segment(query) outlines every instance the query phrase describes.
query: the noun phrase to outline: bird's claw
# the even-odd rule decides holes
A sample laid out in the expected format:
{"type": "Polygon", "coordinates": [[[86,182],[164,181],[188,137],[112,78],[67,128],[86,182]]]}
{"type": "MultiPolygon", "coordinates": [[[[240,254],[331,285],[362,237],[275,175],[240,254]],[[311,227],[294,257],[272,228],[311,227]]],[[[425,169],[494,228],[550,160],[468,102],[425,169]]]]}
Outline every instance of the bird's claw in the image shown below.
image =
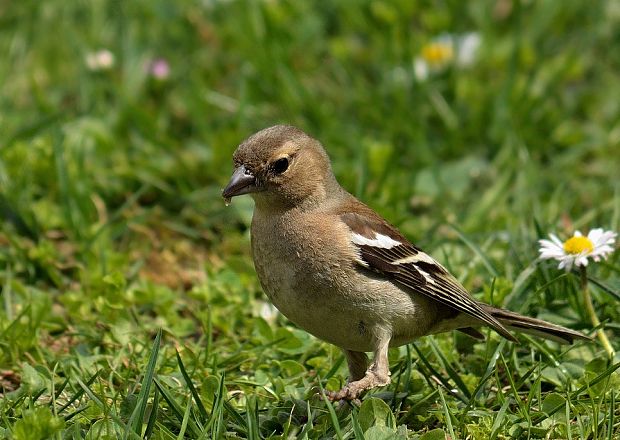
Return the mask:
{"type": "Polygon", "coordinates": [[[338,401],[347,401],[356,404],[360,404],[360,396],[366,391],[375,387],[388,385],[390,382],[389,374],[384,375],[378,374],[370,369],[362,379],[350,382],[340,390],[335,392],[331,391],[327,392],[328,399],[333,402],[338,401]]]}
{"type": "Polygon", "coordinates": [[[362,389],[356,389],[356,387],[351,387],[348,385],[337,391],[326,391],[326,395],[329,400],[333,402],[340,402],[341,407],[344,403],[349,402],[358,406],[362,404],[360,398],[359,398],[364,390],[362,389]]]}

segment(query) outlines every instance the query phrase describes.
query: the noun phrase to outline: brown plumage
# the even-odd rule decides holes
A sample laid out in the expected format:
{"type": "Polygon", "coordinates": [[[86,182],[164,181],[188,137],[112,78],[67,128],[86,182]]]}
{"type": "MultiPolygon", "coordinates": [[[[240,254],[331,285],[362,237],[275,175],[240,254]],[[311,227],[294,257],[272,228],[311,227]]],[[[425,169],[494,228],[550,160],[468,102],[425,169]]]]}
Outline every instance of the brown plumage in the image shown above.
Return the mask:
{"type": "Polygon", "coordinates": [[[408,343],[421,336],[452,330],[460,330],[475,337],[482,336],[474,327],[488,326],[512,341],[517,341],[509,330],[526,332],[557,341],[570,343],[575,339],[589,339],[579,332],[480,303],[440,264],[406,239],[397,229],[342,188],[334,178],[328,156],[319,142],[295,127],[275,126],[252,135],[238,147],[233,156],[235,171],[223,194],[226,199],[243,194],[251,194],[255,201],[251,232],[254,264],[263,289],[274,304],[286,317],[310,333],[343,349],[347,357],[350,373],[349,383],[340,391],[330,395],[333,400],[357,399],[365,390],[390,383],[387,348],[408,343]],[[374,358],[370,367],[365,352],[373,351],[374,358]]]}

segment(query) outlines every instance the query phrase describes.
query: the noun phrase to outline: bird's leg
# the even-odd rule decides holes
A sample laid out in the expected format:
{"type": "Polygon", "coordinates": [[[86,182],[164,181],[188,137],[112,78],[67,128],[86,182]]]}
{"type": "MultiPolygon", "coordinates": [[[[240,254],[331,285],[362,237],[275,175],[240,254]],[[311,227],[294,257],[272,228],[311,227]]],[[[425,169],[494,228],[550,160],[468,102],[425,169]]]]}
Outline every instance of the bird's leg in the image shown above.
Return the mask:
{"type": "Polygon", "coordinates": [[[347,350],[344,350],[346,357],[348,365],[349,373],[348,383],[360,380],[364,377],[368,366],[368,358],[366,353],[347,350]]]}
{"type": "Polygon", "coordinates": [[[388,385],[390,382],[390,375],[388,359],[388,352],[390,337],[390,332],[381,330],[377,335],[373,362],[363,375],[358,371],[360,364],[355,362],[359,360],[361,352],[345,352],[349,364],[352,381],[340,390],[336,392],[329,392],[328,396],[331,401],[349,400],[357,400],[363,392],[376,387],[388,385]],[[354,364],[354,368],[350,369],[352,364],[354,364]]]}

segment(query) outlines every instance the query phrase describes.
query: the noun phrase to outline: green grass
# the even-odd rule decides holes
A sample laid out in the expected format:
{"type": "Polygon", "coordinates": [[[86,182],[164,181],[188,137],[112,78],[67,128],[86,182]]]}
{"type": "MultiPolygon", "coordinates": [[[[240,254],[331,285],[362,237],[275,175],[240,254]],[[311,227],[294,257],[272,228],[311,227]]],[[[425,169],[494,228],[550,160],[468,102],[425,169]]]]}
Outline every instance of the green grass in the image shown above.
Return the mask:
{"type": "MultiPolygon", "coordinates": [[[[0,269],[0,438],[24,439],[333,438],[505,439],[509,438],[620,439],[620,356],[609,362],[599,343],[560,346],[525,336],[517,346],[490,332],[484,343],[454,333],[428,337],[390,352],[392,385],[367,394],[360,408],[331,406],[320,394],[321,388],[336,389],[346,381],[346,365],[339,350],[310,336],[267,308],[251,263],[248,234],[252,202],[239,197],[227,209],[218,194],[230,175],[232,151],[246,136],[273,123],[293,123],[320,139],[329,151],[340,183],[397,225],[409,238],[442,261],[479,299],[594,334],[580,297],[578,276],[558,271],[552,262],[538,262],[536,240],[554,231],[562,236],[596,227],[620,231],[620,33],[620,9],[616,1],[361,1],[330,2],[238,1],[169,2],[156,0],[72,2],[5,2],[0,8],[0,269]],[[442,34],[478,33],[483,41],[474,64],[468,67],[450,66],[418,82],[412,65],[423,46],[442,34]],[[91,71],[84,62],[88,53],[105,48],[116,56],[110,70],[91,71]],[[150,77],[145,66],[159,56],[170,62],[170,78],[160,81],[150,77]]],[[[615,349],[620,351],[620,252],[589,269],[594,305],[615,349]]]]}

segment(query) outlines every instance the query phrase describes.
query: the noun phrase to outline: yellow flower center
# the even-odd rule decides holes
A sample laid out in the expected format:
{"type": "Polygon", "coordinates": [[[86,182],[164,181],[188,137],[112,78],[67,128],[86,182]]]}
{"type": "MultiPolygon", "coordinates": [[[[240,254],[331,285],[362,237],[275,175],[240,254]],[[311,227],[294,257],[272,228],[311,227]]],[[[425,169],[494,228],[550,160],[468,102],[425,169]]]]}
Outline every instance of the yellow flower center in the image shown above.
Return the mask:
{"type": "Polygon", "coordinates": [[[574,236],[564,242],[563,247],[566,253],[571,254],[579,254],[585,251],[587,254],[591,253],[594,249],[594,245],[590,239],[584,236],[574,236]]]}
{"type": "Polygon", "coordinates": [[[438,66],[443,64],[453,59],[454,55],[453,47],[451,45],[444,43],[434,42],[436,43],[431,43],[423,47],[421,52],[424,59],[427,63],[433,66],[438,66]]]}

